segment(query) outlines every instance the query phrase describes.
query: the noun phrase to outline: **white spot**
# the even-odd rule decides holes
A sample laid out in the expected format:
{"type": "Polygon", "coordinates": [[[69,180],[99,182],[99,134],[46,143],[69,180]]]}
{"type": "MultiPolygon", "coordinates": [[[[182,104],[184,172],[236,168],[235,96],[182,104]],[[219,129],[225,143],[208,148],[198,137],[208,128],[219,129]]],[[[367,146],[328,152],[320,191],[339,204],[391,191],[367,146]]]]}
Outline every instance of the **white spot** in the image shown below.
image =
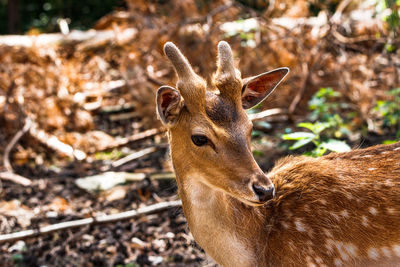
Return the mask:
{"type": "Polygon", "coordinates": [[[344,193],[345,197],[349,200],[352,200],[353,198],[352,194],[348,192],[346,192],[344,193]]]}
{"type": "Polygon", "coordinates": [[[391,252],[388,247],[382,247],[381,249],[382,253],[384,256],[389,258],[390,256],[391,258],[391,252]]]}
{"type": "Polygon", "coordinates": [[[349,216],[349,214],[347,210],[342,210],[340,213],[341,216],[345,218],[348,218],[349,216]]]}
{"type": "Polygon", "coordinates": [[[336,258],[334,261],[335,266],[343,266],[343,263],[341,259],[336,258]]]}
{"type": "Polygon", "coordinates": [[[368,168],[369,172],[370,171],[376,170],[376,168],[368,168]]]}
{"type": "Polygon", "coordinates": [[[393,150],[395,151],[400,150],[400,147],[398,147],[393,150]]]}
{"type": "Polygon", "coordinates": [[[366,216],[362,216],[362,225],[366,227],[370,226],[369,225],[368,218],[366,216]]]}
{"type": "Polygon", "coordinates": [[[348,261],[349,259],[349,255],[343,250],[338,248],[338,250],[342,259],[345,261],[348,261]]]}
{"type": "Polygon", "coordinates": [[[376,208],[372,207],[371,208],[370,206],[369,211],[372,215],[376,215],[377,213],[377,212],[376,208]]]}
{"type": "Polygon", "coordinates": [[[290,218],[294,215],[293,214],[291,211],[287,210],[284,211],[286,218],[290,218]]]}
{"type": "Polygon", "coordinates": [[[317,267],[317,265],[312,262],[312,258],[309,256],[306,257],[307,265],[309,267],[317,267]]]}
{"type": "Polygon", "coordinates": [[[365,156],[361,156],[361,158],[370,158],[374,156],[372,155],[363,155],[365,156]]]}
{"type": "Polygon", "coordinates": [[[314,259],[316,263],[321,265],[322,263],[323,265],[323,261],[322,258],[318,257],[317,257],[314,259]]]}
{"type": "Polygon", "coordinates": [[[382,151],[381,154],[386,154],[390,152],[387,151],[382,151]]]}
{"type": "Polygon", "coordinates": [[[309,212],[310,211],[310,207],[306,204],[305,206],[304,204],[304,211],[309,212]]]}
{"type": "Polygon", "coordinates": [[[393,247],[393,251],[396,255],[396,256],[400,257],[400,245],[394,245],[393,247]]]}
{"type": "Polygon", "coordinates": [[[351,243],[348,243],[343,245],[344,250],[346,250],[349,255],[353,257],[357,257],[358,256],[357,249],[355,245],[351,243]]]}
{"type": "Polygon", "coordinates": [[[285,222],[281,222],[281,225],[284,227],[282,228],[289,229],[289,225],[285,222]]]}
{"type": "Polygon", "coordinates": [[[326,249],[330,252],[333,252],[333,240],[329,239],[327,239],[325,245],[326,249]]]}
{"type": "Polygon", "coordinates": [[[387,208],[387,212],[390,214],[394,214],[396,210],[393,208],[387,208]]]}
{"type": "Polygon", "coordinates": [[[345,176],[339,174],[337,177],[342,180],[345,179],[345,176]]]}
{"type": "Polygon", "coordinates": [[[327,237],[328,237],[332,238],[333,236],[331,232],[327,229],[323,229],[323,231],[327,237]]]}
{"type": "Polygon", "coordinates": [[[339,220],[339,215],[338,215],[334,212],[331,213],[332,217],[336,220],[339,220]]]}
{"type": "Polygon", "coordinates": [[[370,259],[377,260],[379,257],[379,253],[376,248],[370,248],[368,251],[368,256],[370,259]]]}
{"type": "Polygon", "coordinates": [[[295,223],[296,227],[296,229],[300,232],[306,232],[306,225],[305,227],[304,223],[301,222],[300,219],[296,219],[294,223],[295,223]]]}
{"type": "Polygon", "coordinates": [[[394,184],[392,180],[391,179],[387,179],[384,184],[387,186],[394,186],[394,184]]]}

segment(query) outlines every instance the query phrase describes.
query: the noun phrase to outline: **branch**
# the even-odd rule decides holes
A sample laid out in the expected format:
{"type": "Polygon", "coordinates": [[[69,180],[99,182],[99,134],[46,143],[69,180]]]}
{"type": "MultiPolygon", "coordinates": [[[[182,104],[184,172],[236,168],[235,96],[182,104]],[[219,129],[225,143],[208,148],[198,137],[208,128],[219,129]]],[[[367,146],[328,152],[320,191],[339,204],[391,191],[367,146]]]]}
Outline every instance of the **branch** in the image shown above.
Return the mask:
{"type": "Polygon", "coordinates": [[[29,179],[25,177],[19,175],[13,172],[5,171],[4,172],[0,172],[0,179],[7,180],[20,184],[26,186],[28,186],[32,184],[32,181],[29,179]]]}
{"type": "Polygon", "coordinates": [[[273,108],[275,109],[271,109],[265,110],[261,112],[252,114],[248,114],[249,119],[252,121],[263,119],[266,117],[272,116],[274,115],[287,114],[287,111],[283,109],[279,108],[273,108]]]}
{"type": "Polygon", "coordinates": [[[15,134],[15,135],[6,147],[5,149],[3,161],[4,166],[8,172],[13,172],[13,170],[9,160],[9,155],[12,149],[19,140],[30,128],[32,124],[32,121],[28,118],[26,118],[24,127],[15,134]]]}
{"type": "Polygon", "coordinates": [[[9,159],[9,154],[10,156],[11,151],[15,145],[26,132],[31,128],[32,122],[29,118],[26,118],[24,127],[20,130],[19,130],[8,144],[5,149],[3,159],[3,164],[6,169],[6,171],[4,172],[0,172],[0,178],[2,179],[11,181],[25,186],[29,186],[32,182],[28,178],[15,174],[9,159]]]}
{"type": "Polygon", "coordinates": [[[78,160],[82,160],[86,158],[86,154],[82,151],[77,149],[75,149],[71,146],[62,142],[55,136],[45,132],[44,130],[40,129],[38,129],[38,127],[36,123],[34,123],[32,128],[31,126],[30,131],[31,136],[37,139],[37,140],[51,149],[61,154],[66,155],[72,158],[74,158],[78,160]]]}
{"type": "Polygon", "coordinates": [[[165,130],[161,128],[153,128],[140,133],[135,134],[126,138],[122,138],[117,140],[109,145],[108,145],[103,148],[99,150],[102,151],[121,146],[125,145],[131,142],[137,141],[143,139],[156,135],[160,133],[165,132],[165,130]]]}
{"type": "Polygon", "coordinates": [[[127,163],[128,162],[139,158],[154,152],[156,151],[156,147],[149,147],[131,154],[116,161],[112,163],[112,167],[116,168],[127,163]]]}
{"type": "Polygon", "coordinates": [[[37,36],[19,35],[10,35],[0,36],[0,45],[13,46],[29,47],[40,46],[46,46],[53,45],[61,43],[69,43],[82,42],[78,47],[80,50],[84,50],[100,44],[100,45],[106,42],[115,40],[116,39],[122,41],[131,40],[137,33],[137,29],[128,28],[120,31],[112,30],[102,30],[98,31],[94,30],[84,31],[74,30],[66,35],[61,33],[41,34],[37,36]]]}
{"type": "Polygon", "coordinates": [[[139,216],[151,214],[163,211],[167,209],[172,208],[180,207],[182,204],[180,200],[174,201],[163,202],[140,208],[136,210],[132,210],[120,213],[108,215],[104,215],[98,216],[77,220],[59,223],[42,227],[38,229],[33,229],[2,235],[0,235],[0,243],[8,242],[27,238],[49,233],[56,231],[78,227],[88,225],[92,225],[101,223],[105,223],[129,219],[139,217],[139,216]]]}

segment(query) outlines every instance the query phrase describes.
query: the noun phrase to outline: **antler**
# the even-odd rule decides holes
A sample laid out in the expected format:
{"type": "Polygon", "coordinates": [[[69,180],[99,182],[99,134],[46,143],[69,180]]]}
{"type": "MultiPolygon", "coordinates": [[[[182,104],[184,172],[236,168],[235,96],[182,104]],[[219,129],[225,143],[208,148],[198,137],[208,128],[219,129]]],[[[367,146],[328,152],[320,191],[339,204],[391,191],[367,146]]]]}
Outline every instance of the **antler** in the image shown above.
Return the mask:
{"type": "Polygon", "coordinates": [[[177,87],[185,101],[186,106],[190,109],[191,106],[198,110],[199,108],[204,107],[205,94],[206,84],[204,80],[199,76],[195,73],[187,59],[183,55],[177,47],[171,42],[167,42],[164,46],[164,53],[169,59],[173,65],[177,73],[179,79],[177,85],[177,87]]]}
{"type": "Polygon", "coordinates": [[[218,45],[218,54],[217,71],[215,75],[215,83],[220,91],[221,95],[228,97],[235,102],[240,98],[241,92],[237,89],[239,85],[241,89],[241,76],[239,71],[234,66],[233,58],[233,54],[231,49],[228,43],[224,41],[220,41],[218,45]]]}

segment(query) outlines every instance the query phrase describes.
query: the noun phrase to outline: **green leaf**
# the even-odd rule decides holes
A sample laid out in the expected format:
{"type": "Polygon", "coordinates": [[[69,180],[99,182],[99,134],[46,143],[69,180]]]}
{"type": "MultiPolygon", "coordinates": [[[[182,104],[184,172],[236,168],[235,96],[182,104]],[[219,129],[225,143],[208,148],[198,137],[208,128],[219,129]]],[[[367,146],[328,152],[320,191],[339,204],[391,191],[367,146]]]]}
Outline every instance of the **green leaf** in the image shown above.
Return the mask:
{"type": "Polygon", "coordinates": [[[317,136],[315,134],[307,132],[293,132],[295,133],[291,133],[282,135],[282,139],[287,140],[292,140],[309,139],[313,139],[317,136]]]}
{"type": "Polygon", "coordinates": [[[297,141],[288,149],[293,150],[294,150],[299,148],[311,142],[312,142],[313,138],[303,138],[305,139],[301,139],[297,141]]]}
{"type": "Polygon", "coordinates": [[[393,144],[398,142],[395,140],[385,140],[381,143],[384,144],[393,144]]]}
{"type": "Polygon", "coordinates": [[[327,150],[327,148],[322,145],[324,144],[322,144],[318,145],[312,152],[311,155],[314,157],[319,157],[324,155],[327,150]]]}
{"type": "Polygon", "coordinates": [[[321,143],[321,146],[331,151],[338,152],[346,152],[351,150],[351,148],[343,141],[338,140],[334,139],[330,139],[326,142],[321,143]]]}
{"type": "Polygon", "coordinates": [[[298,127],[302,127],[310,130],[314,132],[315,127],[313,123],[307,122],[301,122],[303,123],[298,123],[297,125],[298,127]]]}
{"type": "Polygon", "coordinates": [[[322,122],[324,123],[318,122],[314,123],[304,122],[302,123],[297,124],[297,126],[309,129],[310,130],[316,135],[318,135],[327,128],[328,128],[331,126],[330,123],[322,122]]]}
{"type": "Polygon", "coordinates": [[[253,130],[251,134],[251,137],[260,137],[262,134],[262,132],[257,130],[253,130]]]}
{"type": "Polygon", "coordinates": [[[262,151],[258,150],[253,150],[252,152],[254,156],[263,156],[264,154],[262,151]]]}

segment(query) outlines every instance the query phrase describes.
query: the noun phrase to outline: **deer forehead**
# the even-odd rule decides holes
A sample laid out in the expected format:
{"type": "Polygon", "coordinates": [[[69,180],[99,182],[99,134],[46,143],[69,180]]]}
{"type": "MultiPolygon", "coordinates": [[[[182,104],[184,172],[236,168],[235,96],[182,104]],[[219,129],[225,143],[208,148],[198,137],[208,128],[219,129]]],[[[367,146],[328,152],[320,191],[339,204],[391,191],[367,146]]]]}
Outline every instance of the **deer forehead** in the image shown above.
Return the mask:
{"type": "Polygon", "coordinates": [[[241,110],[237,108],[237,107],[232,101],[210,92],[206,94],[206,104],[205,106],[206,110],[206,114],[210,120],[214,123],[218,125],[224,126],[230,123],[235,123],[238,121],[241,110]]]}
{"type": "Polygon", "coordinates": [[[231,139],[233,137],[240,136],[249,131],[252,126],[251,122],[248,118],[246,113],[243,108],[238,106],[230,100],[220,96],[212,92],[207,91],[205,99],[205,109],[192,111],[187,110],[186,122],[189,122],[189,126],[192,132],[192,134],[198,132],[198,134],[203,130],[207,132],[210,130],[221,138],[231,139]]]}

